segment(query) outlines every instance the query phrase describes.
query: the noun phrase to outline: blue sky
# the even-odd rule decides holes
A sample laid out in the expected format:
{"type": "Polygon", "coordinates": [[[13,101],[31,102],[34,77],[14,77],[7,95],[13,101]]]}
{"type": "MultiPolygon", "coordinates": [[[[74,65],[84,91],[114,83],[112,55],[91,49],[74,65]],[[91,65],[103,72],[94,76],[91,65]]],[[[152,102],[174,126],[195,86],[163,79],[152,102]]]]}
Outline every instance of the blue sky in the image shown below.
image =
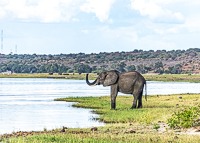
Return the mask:
{"type": "Polygon", "coordinates": [[[3,53],[7,54],[11,52],[15,53],[15,45],[17,45],[17,54],[58,54],[62,53],[66,54],[73,53],[91,53],[123,51],[133,51],[134,49],[151,50],[172,50],[194,48],[200,48],[200,9],[199,11],[200,4],[199,0],[130,0],[0,0],[0,30],[3,30],[3,53]]]}

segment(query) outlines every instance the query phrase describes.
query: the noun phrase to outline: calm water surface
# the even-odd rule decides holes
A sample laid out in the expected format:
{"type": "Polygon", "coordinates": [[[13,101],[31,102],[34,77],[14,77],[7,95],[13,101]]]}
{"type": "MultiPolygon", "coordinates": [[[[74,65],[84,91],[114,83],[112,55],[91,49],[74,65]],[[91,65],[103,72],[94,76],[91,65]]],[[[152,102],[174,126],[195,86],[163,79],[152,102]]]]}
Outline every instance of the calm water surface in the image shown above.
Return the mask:
{"type": "MultiPolygon", "coordinates": [[[[92,113],[90,109],[74,108],[71,102],[52,101],[56,98],[66,97],[73,96],[71,97],[84,96],[104,96],[110,94],[110,88],[108,87],[99,86],[91,87],[86,84],[84,80],[78,80],[56,79],[24,78],[0,78],[0,134],[15,132],[21,130],[25,131],[40,130],[47,128],[48,130],[58,128],[65,126],[72,128],[79,127],[83,128],[86,127],[98,126],[102,126],[105,124],[94,120],[93,121],[93,117],[98,117],[98,115],[92,113]]],[[[174,82],[147,82],[147,90],[148,95],[183,93],[200,93],[199,87],[200,85],[199,83],[174,82]]],[[[120,96],[124,94],[119,93],[120,96]]]]}

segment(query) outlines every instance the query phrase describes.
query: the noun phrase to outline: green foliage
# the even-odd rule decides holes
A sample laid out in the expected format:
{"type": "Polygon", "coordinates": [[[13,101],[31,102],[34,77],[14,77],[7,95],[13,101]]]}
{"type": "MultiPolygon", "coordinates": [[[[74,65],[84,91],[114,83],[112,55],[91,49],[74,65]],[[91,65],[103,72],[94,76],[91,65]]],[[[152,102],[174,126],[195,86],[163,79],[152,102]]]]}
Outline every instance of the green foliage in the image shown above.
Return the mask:
{"type": "Polygon", "coordinates": [[[137,69],[136,70],[141,73],[144,74],[145,73],[144,66],[143,64],[139,64],[141,65],[137,65],[137,69]]]}
{"type": "Polygon", "coordinates": [[[121,72],[126,72],[125,68],[126,66],[127,65],[123,62],[119,63],[121,64],[114,64],[110,67],[113,69],[117,70],[121,72]]]}
{"type": "Polygon", "coordinates": [[[89,65],[80,64],[76,64],[75,66],[74,64],[74,69],[76,73],[90,73],[92,70],[89,65]]]}
{"type": "Polygon", "coordinates": [[[136,70],[135,65],[129,65],[131,66],[127,66],[127,70],[130,71],[135,71],[136,70]]]}
{"type": "Polygon", "coordinates": [[[107,71],[103,68],[98,68],[98,69],[91,72],[96,73],[100,73],[104,71],[107,71]]]}
{"type": "Polygon", "coordinates": [[[154,73],[152,72],[163,74],[161,73],[176,74],[185,73],[190,69],[193,73],[198,72],[197,68],[199,68],[198,61],[197,63],[200,53],[200,48],[191,48],[187,50],[170,50],[172,51],[160,50],[155,51],[153,50],[145,51],[136,49],[130,52],[112,52],[110,53],[102,52],[98,54],[93,53],[89,54],[82,53],[74,54],[70,53],[70,54],[49,55],[25,54],[13,54],[15,55],[10,54],[8,55],[0,54],[0,72],[11,71],[17,73],[47,73],[51,72],[58,73],[56,72],[62,73],[66,73],[70,68],[70,71],[76,72],[80,73],[87,72],[87,73],[100,71],[99,68],[101,68],[104,70],[111,70],[115,69],[121,72],[132,71],[136,70],[141,73],[154,73]],[[189,67],[196,67],[194,69],[182,67],[183,64],[189,64],[189,67]],[[129,65],[134,65],[135,66],[126,66],[129,65]],[[168,60],[170,62],[165,62],[168,60]]]}
{"type": "Polygon", "coordinates": [[[163,64],[160,60],[159,62],[156,62],[155,65],[155,70],[156,68],[155,73],[157,73],[163,74],[163,64]]]}
{"type": "Polygon", "coordinates": [[[152,122],[152,118],[153,118],[151,114],[149,113],[144,113],[141,119],[140,118],[140,123],[148,125],[149,124],[152,122]]]}
{"type": "Polygon", "coordinates": [[[156,69],[163,68],[163,63],[160,61],[155,63],[155,67],[156,69]]]}
{"type": "Polygon", "coordinates": [[[183,127],[184,128],[188,128],[194,126],[196,122],[196,120],[199,116],[200,112],[200,105],[197,105],[197,106],[186,108],[174,113],[171,118],[167,119],[169,120],[167,121],[171,129],[172,128],[179,128],[183,127]]]}
{"type": "Polygon", "coordinates": [[[156,123],[154,124],[153,125],[153,129],[156,129],[158,132],[158,130],[160,127],[160,125],[156,123]]]}

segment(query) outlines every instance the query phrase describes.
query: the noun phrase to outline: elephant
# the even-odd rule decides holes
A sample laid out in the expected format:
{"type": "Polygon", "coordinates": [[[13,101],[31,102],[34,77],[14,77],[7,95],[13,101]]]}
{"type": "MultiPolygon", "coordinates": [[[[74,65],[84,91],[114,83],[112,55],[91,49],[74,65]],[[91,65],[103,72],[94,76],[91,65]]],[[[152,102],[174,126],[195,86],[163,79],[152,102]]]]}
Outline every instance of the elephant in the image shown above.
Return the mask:
{"type": "Polygon", "coordinates": [[[137,71],[133,71],[122,73],[116,70],[112,70],[110,71],[105,71],[101,72],[94,82],[90,83],[88,80],[88,72],[86,75],[86,82],[89,86],[102,85],[105,87],[107,86],[111,86],[111,109],[115,109],[116,107],[116,99],[118,92],[120,92],[126,94],[133,94],[134,99],[133,102],[131,109],[137,108],[142,108],[142,99],[144,84],[145,86],[145,98],[147,102],[147,90],[146,81],[144,77],[138,72],[137,71]],[[138,107],[137,104],[137,100],[138,102],[138,107]]]}

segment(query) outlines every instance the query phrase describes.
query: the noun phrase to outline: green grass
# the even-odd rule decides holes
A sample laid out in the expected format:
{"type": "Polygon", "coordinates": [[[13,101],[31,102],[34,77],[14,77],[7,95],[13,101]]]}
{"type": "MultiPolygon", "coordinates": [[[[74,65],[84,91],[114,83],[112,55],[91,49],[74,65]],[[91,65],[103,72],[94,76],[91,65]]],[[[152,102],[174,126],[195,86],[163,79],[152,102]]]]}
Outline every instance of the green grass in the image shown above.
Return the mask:
{"type": "MultiPolygon", "coordinates": [[[[68,74],[70,75],[60,75],[57,73],[52,74],[54,75],[50,75],[47,73],[32,73],[34,74],[28,73],[16,73],[8,75],[6,74],[1,74],[0,72],[0,78],[56,78],[54,79],[58,78],[61,79],[59,78],[66,79],[85,79],[86,75],[87,74],[83,74],[79,75],[78,73],[73,74],[71,73],[68,74]]],[[[97,77],[97,74],[90,74],[90,76],[93,80],[94,79],[97,77]]]]}
{"type": "Polygon", "coordinates": [[[159,75],[155,75],[145,74],[143,75],[147,81],[171,81],[186,82],[194,82],[199,83],[200,81],[200,76],[199,74],[197,75],[178,74],[171,74],[159,75]]]}
{"type": "Polygon", "coordinates": [[[72,97],[59,99],[55,99],[58,101],[77,102],[72,105],[78,108],[92,108],[94,112],[100,115],[100,120],[107,123],[104,127],[98,127],[98,131],[92,131],[88,128],[66,129],[66,132],[62,133],[58,132],[62,129],[58,129],[51,131],[36,132],[32,132],[29,134],[23,134],[19,135],[16,133],[9,136],[0,136],[0,142],[46,142],[81,142],[86,143],[90,142],[95,143],[102,142],[106,143],[111,142],[120,142],[118,143],[127,142],[158,142],[162,143],[175,142],[198,142],[200,139],[200,135],[184,135],[178,134],[173,131],[165,133],[157,133],[158,126],[157,123],[162,122],[166,123],[173,113],[182,109],[190,107],[196,105],[200,102],[200,94],[181,94],[177,95],[148,96],[148,101],[143,100],[143,109],[130,109],[133,100],[132,96],[117,96],[116,110],[110,110],[110,96],[98,97],[72,97]],[[178,99],[181,95],[182,99],[178,99]]]}
{"type": "MultiPolygon", "coordinates": [[[[0,78],[55,78],[72,79],[84,79],[86,78],[86,74],[84,73],[80,74],[76,73],[74,75],[71,73],[68,74],[70,75],[59,75],[56,73],[52,74],[54,75],[50,75],[47,73],[37,73],[29,74],[21,73],[16,73],[9,75],[4,75],[0,73],[0,78]]],[[[157,75],[143,74],[143,75],[147,81],[170,81],[187,82],[195,82],[199,83],[200,81],[200,75],[193,75],[179,74],[157,75]]],[[[92,73],[90,73],[89,76],[90,79],[97,79],[95,78],[99,75],[92,73]]]]}
{"type": "Polygon", "coordinates": [[[127,123],[131,122],[138,123],[143,123],[163,121],[166,122],[168,117],[176,110],[179,110],[180,108],[187,107],[199,103],[200,99],[200,96],[196,94],[184,94],[182,95],[163,95],[156,97],[158,96],[148,96],[148,101],[143,100],[143,108],[139,109],[130,109],[131,105],[132,105],[133,97],[131,96],[118,96],[116,100],[116,110],[110,110],[110,96],[96,97],[70,97],[68,98],[56,99],[58,101],[79,102],[77,103],[72,105],[75,107],[90,108],[95,109],[94,112],[98,114],[100,114],[100,120],[107,123],[127,123]],[[182,99],[179,99],[179,96],[182,96],[182,99]],[[150,120],[152,121],[147,121],[150,120]]]}
{"type": "Polygon", "coordinates": [[[10,138],[4,141],[8,143],[32,143],[30,142],[39,143],[50,143],[54,142],[58,143],[60,142],[73,143],[121,143],[148,143],[146,142],[155,143],[167,143],[171,142],[175,143],[179,142],[186,143],[188,142],[193,143],[198,143],[200,138],[199,135],[193,135],[188,136],[184,135],[176,135],[172,133],[166,134],[162,134],[158,135],[154,132],[148,133],[131,133],[119,132],[118,134],[115,132],[106,132],[100,131],[102,132],[98,132],[83,134],[59,133],[53,134],[47,133],[49,134],[36,135],[25,137],[27,138],[22,137],[14,138],[10,138]]]}

